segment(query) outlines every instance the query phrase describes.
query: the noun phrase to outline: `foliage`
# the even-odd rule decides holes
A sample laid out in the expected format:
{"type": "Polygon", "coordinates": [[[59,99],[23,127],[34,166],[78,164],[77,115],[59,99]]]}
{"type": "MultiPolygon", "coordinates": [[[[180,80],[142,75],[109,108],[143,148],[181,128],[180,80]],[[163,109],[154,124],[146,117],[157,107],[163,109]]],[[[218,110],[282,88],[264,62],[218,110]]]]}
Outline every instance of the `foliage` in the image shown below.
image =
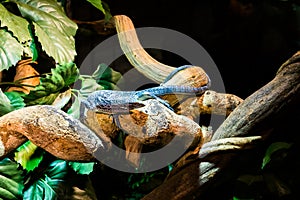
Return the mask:
{"type": "MultiPolygon", "coordinates": [[[[64,107],[70,101],[72,93],[71,87],[79,78],[83,86],[77,91],[73,89],[73,95],[75,99],[69,113],[79,112],[79,107],[76,107],[78,99],[98,89],[116,89],[115,83],[121,78],[120,73],[113,71],[102,63],[92,76],[84,75],[79,75],[79,71],[74,61],[76,54],[74,37],[77,30],[77,25],[65,15],[64,10],[60,3],[53,0],[8,0],[0,2],[0,72],[10,69],[17,64],[19,60],[30,58],[34,61],[44,60],[50,66],[42,66],[46,69],[50,67],[51,72],[40,75],[40,83],[31,90],[29,94],[18,92],[7,92],[0,90],[0,116],[4,115],[17,109],[32,105],[38,105],[51,104],[60,109],[64,107]]],[[[0,162],[0,198],[11,199],[57,199],[65,186],[70,188],[77,183],[71,183],[66,181],[71,170],[78,175],[89,175],[94,169],[94,162],[88,163],[69,162],[55,159],[48,153],[31,142],[27,141],[14,152],[14,161],[6,158],[0,162]]],[[[111,16],[108,6],[100,0],[88,0],[91,4],[103,12],[107,21],[111,16]]],[[[17,83],[0,83],[2,84],[17,85],[17,83]]]]}
{"type": "Polygon", "coordinates": [[[273,199],[280,197],[287,197],[291,194],[292,186],[299,184],[298,177],[296,176],[292,178],[289,173],[292,171],[298,170],[299,165],[295,160],[292,149],[293,145],[285,142],[275,142],[270,144],[266,151],[260,166],[255,172],[242,174],[237,178],[236,183],[236,188],[235,195],[232,199],[260,199],[264,197],[273,199]]]}
{"type": "Polygon", "coordinates": [[[269,163],[276,152],[283,149],[288,149],[290,148],[292,144],[287,143],[283,142],[278,142],[271,144],[267,150],[263,159],[262,165],[262,169],[269,163]]]}
{"type": "MultiPolygon", "coordinates": [[[[0,5],[0,46],[2,47],[0,53],[0,71],[7,69],[16,64],[23,57],[30,57],[36,60],[38,55],[38,50],[35,43],[39,43],[42,49],[46,54],[54,59],[56,63],[61,64],[74,61],[74,57],[76,56],[74,35],[75,36],[77,29],[77,25],[65,15],[64,11],[60,4],[53,0],[9,0],[0,5]],[[12,12],[4,6],[9,7],[10,4],[15,4],[18,8],[18,12],[12,12]],[[16,15],[19,12],[21,16],[16,15]]],[[[106,20],[110,20],[111,16],[108,6],[100,0],[86,0],[98,9],[104,13],[106,20]]]]}
{"type": "Polygon", "coordinates": [[[75,118],[79,119],[81,104],[82,99],[86,97],[91,93],[97,90],[110,89],[119,89],[116,85],[116,83],[120,80],[121,76],[121,74],[108,67],[108,66],[102,63],[103,64],[100,64],[92,75],[80,75],[78,79],[81,81],[80,90],[74,89],[73,90],[74,101],[71,107],[68,111],[68,114],[72,115],[75,118]]]}
{"type": "MultiPolygon", "coordinates": [[[[3,93],[0,89],[0,113],[5,114],[11,111],[25,106],[25,105],[46,104],[50,104],[55,100],[59,99],[60,108],[64,106],[68,101],[70,92],[70,85],[74,83],[76,80],[80,79],[82,86],[77,92],[80,97],[73,94],[77,100],[98,89],[116,89],[116,83],[121,77],[120,73],[114,71],[104,64],[100,64],[96,71],[91,75],[79,75],[79,71],[74,63],[68,63],[63,65],[57,65],[56,68],[51,69],[51,73],[47,74],[40,79],[40,84],[33,89],[28,95],[16,92],[9,92],[3,93]]],[[[48,166],[48,167],[41,176],[34,182],[31,181],[28,189],[24,191],[24,199],[40,199],[44,197],[51,199],[56,198],[56,191],[59,187],[59,185],[64,183],[64,179],[67,172],[67,168],[71,169],[79,175],[89,175],[93,170],[95,162],[85,163],[72,162],[64,163],[66,161],[56,161],[48,166]],[[61,166],[56,168],[55,165],[61,166]]],[[[47,154],[44,150],[36,146],[32,142],[28,141],[16,150],[14,159],[22,166],[26,173],[26,177],[33,178],[35,172],[44,166],[40,164],[46,161],[43,155],[47,154]]],[[[77,107],[76,100],[69,110],[70,114],[77,112],[79,113],[80,106],[77,107]]]]}
{"type": "Polygon", "coordinates": [[[107,4],[101,0],[86,0],[89,2],[95,7],[102,12],[105,16],[105,20],[108,21],[112,16],[110,12],[110,10],[107,4]]]}
{"type": "Polygon", "coordinates": [[[79,70],[75,64],[71,62],[72,63],[68,63],[61,65],[57,65],[55,69],[51,69],[51,73],[46,75],[45,77],[41,77],[40,82],[40,84],[33,89],[35,90],[31,90],[29,94],[23,97],[25,101],[26,105],[48,104],[52,104],[61,92],[65,90],[78,79],[79,74],[79,70]]]}
{"type": "Polygon", "coordinates": [[[22,45],[15,40],[10,33],[3,29],[0,29],[0,38],[1,36],[0,44],[1,48],[2,46],[0,53],[0,70],[7,69],[11,66],[17,63],[21,58],[22,53],[23,53],[22,49],[22,45]],[[10,53],[13,51],[15,53],[10,53]]]}
{"type": "Polygon", "coordinates": [[[0,71],[7,69],[17,63],[23,57],[31,57],[35,58],[37,55],[36,42],[39,43],[44,51],[48,56],[53,57],[56,62],[60,64],[73,61],[76,54],[74,37],[78,26],[65,15],[63,9],[56,1],[40,0],[9,0],[0,5],[0,19],[1,23],[0,32],[1,41],[0,46],[4,47],[0,53],[0,71]],[[12,3],[16,5],[21,16],[19,16],[14,12],[9,11],[5,6],[9,7],[12,3]],[[36,36],[37,41],[34,40],[36,36]]]}
{"type": "Polygon", "coordinates": [[[34,28],[35,36],[37,36],[38,40],[41,44],[43,50],[50,56],[54,58],[57,63],[63,63],[73,61],[75,54],[76,56],[75,46],[75,42],[73,37],[75,34],[77,29],[77,25],[73,22],[65,15],[61,6],[55,1],[41,0],[37,1],[27,0],[21,0],[16,2],[17,5],[22,16],[29,20],[32,24],[34,28]],[[45,19],[47,20],[40,20],[45,19]]]}
{"type": "Polygon", "coordinates": [[[69,165],[75,172],[79,174],[86,175],[90,174],[93,170],[94,168],[94,164],[96,163],[92,162],[86,163],[72,162],[67,163],[69,164],[69,165]]]}
{"type": "Polygon", "coordinates": [[[7,158],[6,158],[1,161],[0,162],[0,199],[19,199],[22,195],[22,191],[24,187],[23,182],[22,170],[18,170],[18,164],[7,158]]]}
{"type": "Polygon", "coordinates": [[[1,116],[14,110],[21,108],[25,106],[25,103],[24,103],[22,98],[20,97],[18,93],[14,92],[5,92],[4,94],[0,88],[0,116],[1,116]]]}
{"type": "Polygon", "coordinates": [[[24,194],[23,199],[33,200],[36,199],[57,199],[57,193],[60,188],[60,186],[64,183],[64,179],[66,176],[68,171],[67,162],[62,160],[55,160],[48,166],[44,172],[43,176],[38,178],[34,183],[30,185],[28,189],[24,191],[24,194]]]}
{"type": "Polygon", "coordinates": [[[30,141],[28,141],[22,145],[16,150],[14,160],[18,162],[22,167],[28,171],[31,171],[35,169],[39,165],[43,158],[44,151],[35,145],[30,141]]]}
{"type": "Polygon", "coordinates": [[[128,183],[132,189],[136,189],[140,187],[143,184],[150,182],[152,178],[158,174],[158,172],[153,172],[151,173],[145,173],[140,175],[138,174],[139,175],[133,174],[131,174],[128,179],[128,183]]]}

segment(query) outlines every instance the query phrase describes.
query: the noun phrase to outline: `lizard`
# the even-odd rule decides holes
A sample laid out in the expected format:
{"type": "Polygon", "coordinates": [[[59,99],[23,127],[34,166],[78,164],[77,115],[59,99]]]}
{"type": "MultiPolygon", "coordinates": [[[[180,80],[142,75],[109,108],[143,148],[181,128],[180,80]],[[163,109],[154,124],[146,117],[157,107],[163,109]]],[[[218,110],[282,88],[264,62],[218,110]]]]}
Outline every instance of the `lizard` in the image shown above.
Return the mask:
{"type": "Polygon", "coordinates": [[[183,70],[187,68],[192,67],[192,65],[184,65],[171,72],[163,82],[159,86],[137,91],[128,91],[106,90],[100,90],[93,92],[84,100],[82,102],[85,106],[87,108],[98,113],[111,114],[109,115],[122,114],[128,114],[130,110],[137,108],[143,107],[144,105],[143,101],[152,98],[156,99],[170,109],[173,110],[169,104],[164,100],[159,97],[161,96],[171,94],[201,94],[208,90],[211,84],[210,77],[206,74],[207,78],[207,84],[203,86],[199,87],[186,86],[172,85],[163,85],[170,79],[179,71],[183,70]]]}

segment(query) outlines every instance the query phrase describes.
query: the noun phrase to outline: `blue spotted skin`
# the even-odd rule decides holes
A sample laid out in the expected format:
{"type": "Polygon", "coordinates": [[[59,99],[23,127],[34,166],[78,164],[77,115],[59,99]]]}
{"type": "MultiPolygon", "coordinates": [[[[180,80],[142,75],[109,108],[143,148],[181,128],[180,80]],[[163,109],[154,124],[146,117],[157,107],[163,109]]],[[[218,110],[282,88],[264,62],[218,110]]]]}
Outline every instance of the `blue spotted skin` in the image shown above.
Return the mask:
{"type": "MultiPolygon", "coordinates": [[[[200,87],[184,86],[172,85],[168,85],[164,86],[163,83],[160,86],[142,90],[138,91],[126,91],[106,90],[102,90],[96,91],[90,94],[87,99],[83,101],[83,102],[87,108],[94,111],[99,113],[114,114],[122,114],[129,113],[129,110],[142,107],[144,107],[143,100],[150,99],[156,99],[172,110],[168,103],[160,98],[159,97],[164,95],[171,94],[187,94],[185,95],[194,94],[201,94],[208,90],[210,86],[210,80],[207,75],[208,80],[208,84],[204,86],[200,87]]],[[[164,83],[171,79],[177,72],[192,66],[188,65],[183,66],[175,69],[166,79],[164,83]]]]}

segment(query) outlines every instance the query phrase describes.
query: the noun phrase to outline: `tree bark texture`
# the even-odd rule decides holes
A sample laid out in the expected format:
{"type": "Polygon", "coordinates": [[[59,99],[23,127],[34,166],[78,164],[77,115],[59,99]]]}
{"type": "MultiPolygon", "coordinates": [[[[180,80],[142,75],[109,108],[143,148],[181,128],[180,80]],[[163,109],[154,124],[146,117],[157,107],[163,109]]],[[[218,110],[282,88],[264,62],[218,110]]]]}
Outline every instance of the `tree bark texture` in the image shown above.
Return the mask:
{"type": "Polygon", "coordinates": [[[174,170],[178,173],[173,173],[165,182],[143,198],[143,200],[158,199],[198,199],[207,190],[209,186],[221,180],[218,177],[229,165],[234,157],[239,151],[244,149],[259,139],[260,136],[266,139],[270,136],[270,130],[273,126],[272,121],[280,116],[286,109],[290,109],[290,105],[296,105],[300,98],[300,52],[298,52],[284,63],[277,72],[275,78],[247,98],[236,108],[216,131],[213,136],[211,142],[206,143],[200,148],[199,157],[191,159],[191,161],[179,168],[182,170],[174,170]],[[230,150],[235,153],[220,153],[224,150],[230,150]],[[226,148],[227,145],[233,145],[233,147],[226,148]],[[245,136],[254,136],[247,139],[245,136]],[[238,149],[239,143],[243,145],[238,149]],[[243,137],[240,141],[237,137],[243,137]],[[230,142],[230,137],[234,140],[230,142]]]}
{"type": "Polygon", "coordinates": [[[104,147],[102,142],[98,136],[79,121],[70,117],[68,114],[51,106],[44,106],[32,106],[11,112],[5,115],[0,118],[0,140],[1,138],[0,149],[1,157],[4,156],[19,146],[28,139],[32,141],[36,145],[44,149],[59,158],[67,160],[85,161],[94,160],[93,154],[97,151],[103,151],[104,147]]]}

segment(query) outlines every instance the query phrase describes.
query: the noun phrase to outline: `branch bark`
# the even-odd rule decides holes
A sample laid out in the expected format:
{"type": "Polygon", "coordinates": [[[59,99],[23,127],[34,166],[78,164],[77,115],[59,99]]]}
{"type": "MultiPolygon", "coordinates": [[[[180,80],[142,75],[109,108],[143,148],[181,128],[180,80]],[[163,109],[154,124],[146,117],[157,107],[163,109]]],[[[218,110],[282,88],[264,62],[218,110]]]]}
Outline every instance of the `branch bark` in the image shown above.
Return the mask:
{"type": "Polygon", "coordinates": [[[200,150],[199,156],[203,158],[193,157],[187,164],[179,166],[181,170],[176,170],[165,182],[143,198],[143,200],[158,199],[191,199],[200,198],[206,190],[211,184],[215,183],[218,177],[230,163],[236,154],[250,145],[260,137],[268,137],[272,126],[272,121],[280,116],[292,103],[296,103],[300,97],[300,52],[298,52],[281,66],[273,80],[244,100],[245,101],[234,110],[220,127],[215,132],[211,142],[205,143],[200,150]],[[247,138],[240,140],[236,137],[243,137],[247,135],[253,136],[247,143],[247,138]],[[231,150],[232,153],[222,154],[217,152],[222,152],[225,150],[231,150]],[[227,146],[234,144],[232,148],[227,146]],[[241,144],[240,148],[235,148],[241,144]]]}
{"type": "Polygon", "coordinates": [[[0,158],[1,158],[16,148],[29,139],[31,141],[36,145],[42,148],[61,159],[79,161],[84,161],[95,160],[93,155],[96,151],[99,152],[104,151],[105,147],[100,138],[93,132],[79,121],[70,117],[70,116],[62,111],[50,106],[33,106],[24,108],[8,113],[0,118],[0,158]]]}

